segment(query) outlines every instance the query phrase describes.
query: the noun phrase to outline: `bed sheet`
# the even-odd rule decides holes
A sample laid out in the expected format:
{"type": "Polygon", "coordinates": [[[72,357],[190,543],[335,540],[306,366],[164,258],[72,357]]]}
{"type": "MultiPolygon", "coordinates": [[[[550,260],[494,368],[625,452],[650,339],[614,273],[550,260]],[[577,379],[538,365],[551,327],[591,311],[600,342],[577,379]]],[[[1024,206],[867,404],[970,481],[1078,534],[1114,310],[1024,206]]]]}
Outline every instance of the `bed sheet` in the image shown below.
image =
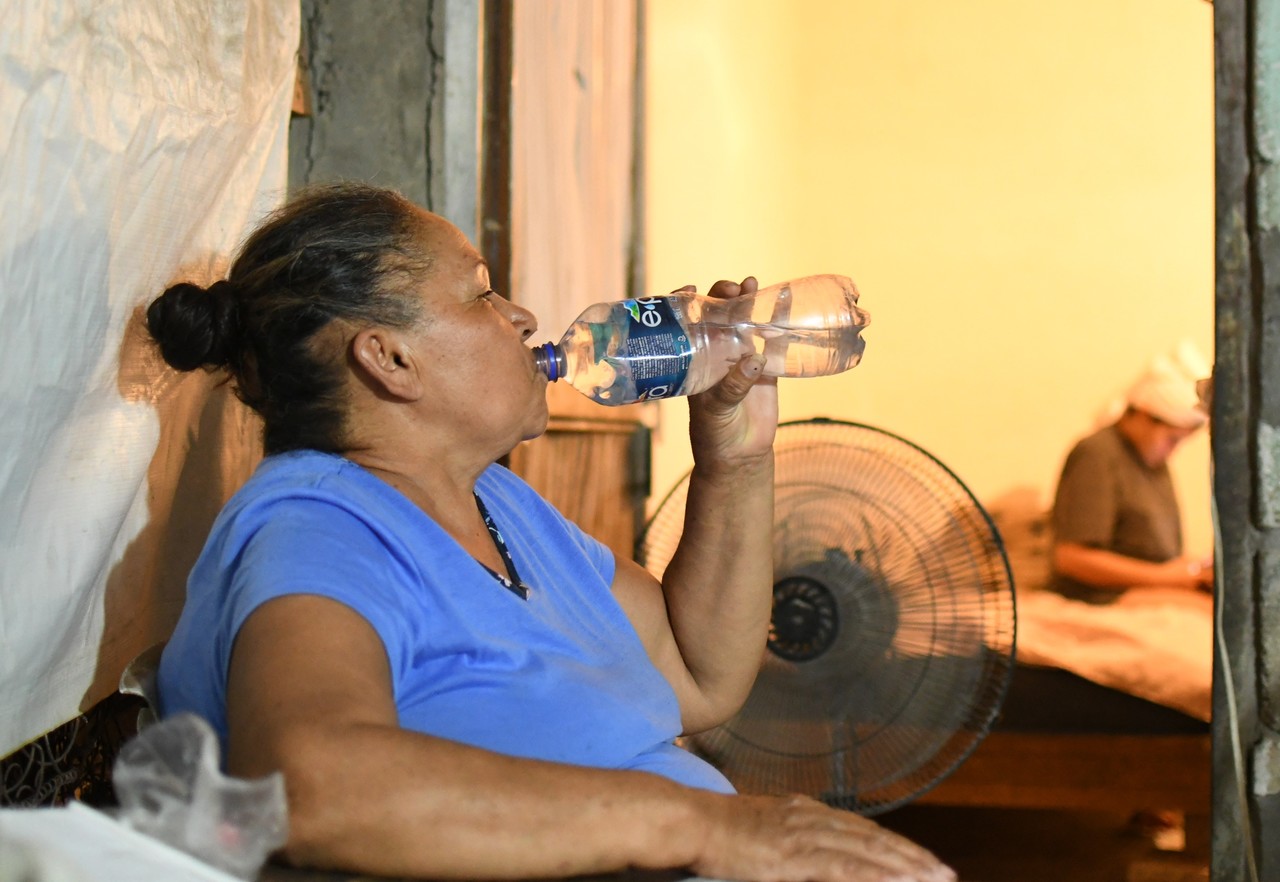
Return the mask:
{"type": "Polygon", "coordinates": [[[1132,590],[1116,603],[1104,606],[1075,601],[1043,589],[1020,591],[1017,600],[1017,653],[1021,663],[1061,668],[1100,684],[1180,711],[1199,720],[1209,721],[1211,710],[1213,627],[1212,596],[1178,589],[1143,589],[1132,590]]]}

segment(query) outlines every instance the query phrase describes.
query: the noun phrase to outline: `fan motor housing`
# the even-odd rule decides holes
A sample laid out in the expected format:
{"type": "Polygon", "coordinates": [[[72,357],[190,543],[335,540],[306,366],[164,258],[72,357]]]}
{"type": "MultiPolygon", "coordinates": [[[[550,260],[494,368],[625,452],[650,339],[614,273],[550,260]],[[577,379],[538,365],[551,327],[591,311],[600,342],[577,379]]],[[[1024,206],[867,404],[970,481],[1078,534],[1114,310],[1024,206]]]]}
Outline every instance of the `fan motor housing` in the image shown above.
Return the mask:
{"type": "Polygon", "coordinates": [[[825,584],[808,576],[799,575],[782,578],[774,585],[772,618],[767,647],[776,655],[789,661],[803,662],[817,658],[831,648],[839,632],[839,622],[835,598],[825,584]]]}

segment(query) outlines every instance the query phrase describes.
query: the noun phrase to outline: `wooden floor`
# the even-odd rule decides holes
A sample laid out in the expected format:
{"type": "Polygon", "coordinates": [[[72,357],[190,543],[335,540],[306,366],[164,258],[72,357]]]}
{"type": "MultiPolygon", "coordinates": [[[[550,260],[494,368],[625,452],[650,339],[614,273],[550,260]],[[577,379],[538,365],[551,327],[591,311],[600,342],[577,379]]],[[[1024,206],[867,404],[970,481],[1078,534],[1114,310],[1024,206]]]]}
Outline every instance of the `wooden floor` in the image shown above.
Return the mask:
{"type": "Polygon", "coordinates": [[[880,816],[876,820],[926,846],[956,870],[962,882],[1208,882],[1209,845],[1206,829],[1191,825],[1184,852],[1161,852],[1149,839],[1128,830],[1128,815],[1103,812],[1026,809],[961,808],[937,806],[909,806],[880,816]]]}

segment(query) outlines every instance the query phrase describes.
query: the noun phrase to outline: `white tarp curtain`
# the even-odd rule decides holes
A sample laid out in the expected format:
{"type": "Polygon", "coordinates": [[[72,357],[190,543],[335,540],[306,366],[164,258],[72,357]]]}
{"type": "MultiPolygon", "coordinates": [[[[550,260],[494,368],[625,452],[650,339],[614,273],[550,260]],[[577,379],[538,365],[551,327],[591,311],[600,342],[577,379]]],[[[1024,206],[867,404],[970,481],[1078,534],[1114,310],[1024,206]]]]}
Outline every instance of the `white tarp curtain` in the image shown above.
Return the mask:
{"type": "Polygon", "coordinates": [[[219,506],[257,461],[257,427],[223,385],[204,372],[179,375],[164,367],[146,342],[142,322],[144,306],[169,283],[185,278],[206,283],[221,272],[245,231],[283,197],[286,180],[286,140],[299,35],[299,0],[0,0],[0,329],[0,673],[0,756],[72,717],[114,689],[124,665],[137,653],[168,635],[182,603],[185,575],[219,506]]]}

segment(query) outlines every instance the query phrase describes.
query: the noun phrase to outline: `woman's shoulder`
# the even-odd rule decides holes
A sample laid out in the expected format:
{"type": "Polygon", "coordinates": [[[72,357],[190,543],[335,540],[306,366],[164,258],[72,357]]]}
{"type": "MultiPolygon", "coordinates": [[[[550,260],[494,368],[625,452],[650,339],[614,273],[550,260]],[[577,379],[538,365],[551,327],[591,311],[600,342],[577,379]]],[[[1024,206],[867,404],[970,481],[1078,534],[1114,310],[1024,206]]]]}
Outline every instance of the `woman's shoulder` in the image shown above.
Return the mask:
{"type": "Polygon", "coordinates": [[[357,571],[366,585],[354,593],[368,594],[367,584],[393,584],[418,577],[412,547],[430,529],[422,513],[389,485],[344,457],[310,451],[301,451],[267,457],[220,514],[212,529],[205,554],[217,566],[232,559],[247,572],[266,574],[265,582],[290,586],[290,593],[316,593],[343,597],[344,581],[357,571]],[[297,591],[314,583],[317,590],[297,591]]]}
{"type": "Polygon", "coordinates": [[[513,516],[545,525],[549,522],[567,525],[572,524],[555,506],[519,475],[499,464],[493,464],[481,474],[476,485],[476,491],[491,509],[495,506],[513,516]]]}
{"type": "Polygon", "coordinates": [[[308,449],[303,449],[268,455],[261,460],[246,486],[265,488],[269,487],[306,486],[336,479],[349,479],[353,474],[362,470],[348,459],[337,454],[308,449]]]}
{"type": "Polygon", "coordinates": [[[330,532],[350,543],[365,535],[384,544],[396,544],[397,538],[412,532],[423,515],[387,483],[342,456],[313,451],[293,451],[264,458],[246,483],[227,502],[213,525],[210,540],[240,545],[260,535],[287,537],[293,529],[319,533],[330,532]]]}
{"type": "Polygon", "coordinates": [[[498,463],[494,463],[482,472],[477,482],[477,490],[488,490],[514,496],[534,499],[546,505],[545,500],[520,476],[506,467],[498,463]]]}
{"type": "Polygon", "coordinates": [[[312,450],[299,450],[267,456],[261,461],[250,478],[231,499],[229,508],[238,508],[270,502],[277,503],[294,499],[337,503],[344,506],[374,507],[379,508],[394,504],[398,496],[388,484],[380,480],[352,461],[339,455],[312,450]]]}
{"type": "Polygon", "coordinates": [[[545,537],[553,531],[578,543],[595,541],[584,538],[583,531],[521,477],[503,466],[495,464],[482,473],[476,485],[477,492],[502,525],[508,524],[523,531],[536,531],[545,537]]]}

